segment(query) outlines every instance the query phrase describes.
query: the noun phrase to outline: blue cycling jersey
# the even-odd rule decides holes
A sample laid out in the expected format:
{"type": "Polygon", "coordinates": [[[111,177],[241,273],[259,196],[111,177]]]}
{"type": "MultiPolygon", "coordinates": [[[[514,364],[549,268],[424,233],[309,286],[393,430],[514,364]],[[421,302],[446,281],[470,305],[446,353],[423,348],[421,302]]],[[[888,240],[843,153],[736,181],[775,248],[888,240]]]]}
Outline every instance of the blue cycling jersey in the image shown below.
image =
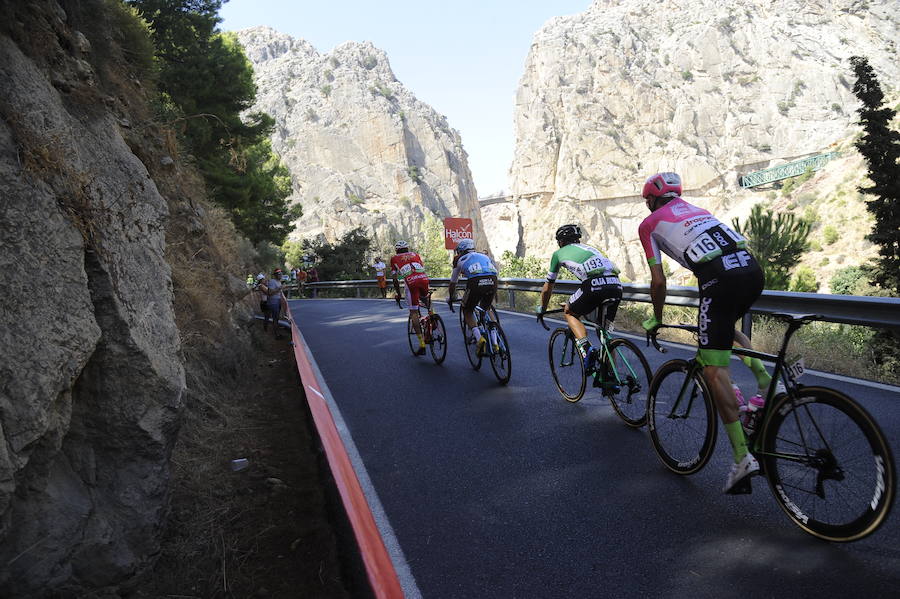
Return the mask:
{"type": "Polygon", "coordinates": [[[493,262],[487,255],[476,252],[469,252],[459,257],[458,261],[451,274],[451,282],[456,283],[460,275],[471,278],[493,275],[496,276],[498,272],[493,262]]]}

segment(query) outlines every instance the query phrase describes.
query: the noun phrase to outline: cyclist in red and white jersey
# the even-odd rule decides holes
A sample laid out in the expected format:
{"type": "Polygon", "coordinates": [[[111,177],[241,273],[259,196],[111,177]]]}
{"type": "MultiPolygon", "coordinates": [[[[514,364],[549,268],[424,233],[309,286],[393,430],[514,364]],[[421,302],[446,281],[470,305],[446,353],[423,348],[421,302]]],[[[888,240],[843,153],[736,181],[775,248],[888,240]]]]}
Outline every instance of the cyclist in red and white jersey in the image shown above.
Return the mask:
{"type": "Polygon", "coordinates": [[[735,333],[734,323],[745,314],[763,290],[764,278],[761,268],[747,248],[746,240],[707,211],[682,200],[681,178],[675,173],[666,172],[653,175],[645,182],[642,194],[651,213],[639,226],[639,234],[651,272],[651,297],[654,315],[642,323],[646,330],[653,331],[661,324],[666,295],[666,280],[661,261],[662,252],[697,275],[699,290],[698,334],[699,344],[697,359],[703,366],[703,372],[733,448],[734,464],[727,478],[725,493],[749,493],[749,476],[758,473],[760,466],[748,450],[746,437],[738,417],[737,401],[728,370],[735,333]]]}
{"type": "Polygon", "coordinates": [[[425,355],[426,351],[424,339],[420,322],[418,309],[420,298],[426,298],[429,290],[429,280],[421,258],[416,252],[410,252],[407,241],[398,241],[395,245],[395,255],[390,258],[390,266],[394,287],[399,300],[401,294],[399,280],[403,280],[406,288],[406,298],[413,324],[419,343],[418,355],[425,355]]]}

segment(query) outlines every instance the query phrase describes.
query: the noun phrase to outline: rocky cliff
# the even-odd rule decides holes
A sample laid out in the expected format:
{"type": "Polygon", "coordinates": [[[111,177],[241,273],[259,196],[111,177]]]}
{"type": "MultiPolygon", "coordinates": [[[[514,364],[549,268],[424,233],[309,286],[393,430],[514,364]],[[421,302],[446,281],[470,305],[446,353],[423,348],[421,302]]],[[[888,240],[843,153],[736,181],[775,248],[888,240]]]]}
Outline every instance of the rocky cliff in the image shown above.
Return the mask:
{"type": "Polygon", "coordinates": [[[0,276],[4,292],[0,304],[0,597],[80,596],[83,591],[125,582],[156,558],[169,492],[169,461],[186,392],[185,353],[197,351],[197,335],[185,346],[179,320],[187,323],[187,337],[200,320],[184,265],[190,261],[192,279],[208,281],[201,293],[214,295],[222,313],[205,315],[204,343],[225,338],[232,325],[228,311],[246,290],[242,284],[229,289],[227,269],[212,263],[200,188],[185,177],[179,162],[166,154],[166,140],[147,109],[145,88],[132,64],[135,51],[120,26],[131,17],[118,3],[93,0],[73,2],[2,0],[0,4],[0,276]]]}
{"type": "Polygon", "coordinates": [[[535,35],[516,97],[516,149],[510,173],[511,201],[487,207],[483,214],[488,227],[499,232],[491,241],[495,251],[509,249],[544,256],[553,250],[552,231],[564,221],[581,221],[591,234],[590,241],[607,250],[631,278],[646,276],[636,237],[637,224],[646,212],[639,197],[642,181],[653,172],[672,169],[682,174],[688,194],[728,217],[749,211],[749,205],[766,197],[762,194],[738,191],[737,176],[781,162],[828,150],[852,135],[856,104],[847,57],[865,54],[889,87],[900,74],[896,51],[898,20],[895,1],[765,0],[713,1],[596,0],[583,14],[552,19],[535,35]]]}
{"type": "Polygon", "coordinates": [[[396,238],[422,239],[425,215],[473,217],[480,244],[485,243],[474,187],[460,136],[450,127],[445,117],[415,98],[395,77],[385,54],[370,43],[345,42],[328,53],[320,53],[309,43],[264,27],[255,27],[237,33],[254,67],[259,99],[255,107],[274,116],[278,124],[271,143],[291,172],[293,183],[292,201],[301,205],[305,216],[297,223],[296,237],[304,238],[322,235],[330,242],[358,225],[365,229],[381,248],[391,246],[396,238]]]}

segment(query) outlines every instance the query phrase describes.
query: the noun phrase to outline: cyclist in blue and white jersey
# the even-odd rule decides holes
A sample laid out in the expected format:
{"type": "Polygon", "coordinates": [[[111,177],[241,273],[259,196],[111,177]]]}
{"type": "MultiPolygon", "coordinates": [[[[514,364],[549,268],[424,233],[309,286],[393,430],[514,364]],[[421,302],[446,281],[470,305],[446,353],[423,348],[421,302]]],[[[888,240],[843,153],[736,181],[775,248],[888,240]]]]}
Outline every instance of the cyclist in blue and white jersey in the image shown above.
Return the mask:
{"type": "Polygon", "coordinates": [[[455,248],[456,256],[449,286],[448,303],[452,303],[458,279],[461,274],[467,278],[466,290],[461,301],[461,308],[467,325],[472,332],[472,337],[466,343],[478,342],[478,355],[482,354],[486,342],[485,331],[481,331],[474,316],[474,309],[477,304],[485,310],[489,308],[495,296],[497,287],[497,269],[490,257],[484,254],[475,251],[475,245],[473,239],[462,239],[455,248]]]}

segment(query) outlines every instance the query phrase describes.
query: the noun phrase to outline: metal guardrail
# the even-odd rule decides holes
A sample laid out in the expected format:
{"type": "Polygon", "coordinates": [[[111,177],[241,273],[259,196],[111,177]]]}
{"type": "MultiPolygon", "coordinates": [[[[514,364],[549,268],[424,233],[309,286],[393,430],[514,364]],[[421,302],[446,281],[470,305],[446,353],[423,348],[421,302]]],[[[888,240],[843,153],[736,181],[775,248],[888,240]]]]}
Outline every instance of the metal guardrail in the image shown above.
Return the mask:
{"type": "MultiPolygon", "coordinates": [[[[867,326],[878,328],[900,328],[900,298],[848,296],[765,290],[750,311],[755,314],[770,314],[778,312],[819,314],[828,322],[867,326]]],[[[510,292],[511,307],[515,310],[515,292],[540,292],[545,280],[510,278],[500,278],[499,289],[510,292]]],[[[667,290],[667,305],[698,307],[698,287],[669,286],[667,290]]],[[[376,280],[353,280],[349,281],[325,281],[305,284],[310,289],[356,288],[358,298],[360,289],[377,287],[376,280]]],[[[623,284],[623,300],[650,303],[649,284],[623,284]]],[[[566,294],[575,292],[579,285],[578,281],[556,281],[554,293],[566,294]]],[[[435,287],[448,287],[448,278],[432,278],[429,283],[435,287]]]]}

